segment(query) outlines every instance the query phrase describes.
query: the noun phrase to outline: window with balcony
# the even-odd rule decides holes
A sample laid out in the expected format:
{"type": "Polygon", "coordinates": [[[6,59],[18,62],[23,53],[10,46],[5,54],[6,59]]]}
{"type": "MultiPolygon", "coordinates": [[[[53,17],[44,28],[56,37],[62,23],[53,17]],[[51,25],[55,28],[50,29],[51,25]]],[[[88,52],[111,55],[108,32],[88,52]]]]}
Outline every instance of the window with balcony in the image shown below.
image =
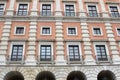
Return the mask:
{"type": "Polygon", "coordinates": [[[24,27],[16,27],[16,29],[15,34],[18,35],[23,35],[24,33],[24,27]]]}
{"type": "Polygon", "coordinates": [[[28,15],[28,10],[27,12],[28,8],[28,4],[19,4],[17,15],[22,16],[28,15]]]}
{"type": "Polygon", "coordinates": [[[110,6],[111,16],[112,17],[120,17],[120,16],[117,6],[110,6]]]}
{"type": "Polygon", "coordinates": [[[0,15],[3,15],[4,13],[4,4],[0,4],[0,15]]]}
{"type": "Polygon", "coordinates": [[[76,35],[77,34],[76,29],[77,28],[68,28],[68,35],[76,35]]]}
{"type": "Polygon", "coordinates": [[[51,4],[42,4],[42,9],[41,16],[51,16],[52,15],[51,12],[51,4]]]}
{"type": "Polygon", "coordinates": [[[99,28],[93,28],[93,31],[94,35],[101,35],[102,33],[101,34],[101,29],[99,28]]]}
{"type": "Polygon", "coordinates": [[[13,45],[12,47],[11,60],[12,61],[22,61],[23,51],[23,45],[13,45]]]}
{"type": "Polygon", "coordinates": [[[65,16],[75,16],[74,5],[65,5],[65,16]]]}
{"type": "Polygon", "coordinates": [[[40,61],[51,61],[51,45],[41,45],[40,48],[40,61]]]}
{"type": "Polygon", "coordinates": [[[96,57],[98,61],[108,61],[106,50],[105,45],[97,45],[95,46],[96,48],[96,52],[97,56],[96,57]]]}
{"type": "Polygon", "coordinates": [[[88,5],[88,12],[89,10],[88,16],[91,17],[98,17],[97,9],[95,5],[88,5]]]}
{"type": "Polygon", "coordinates": [[[50,27],[42,27],[42,35],[50,35],[51,34],[50,27]]]}
{"type": "Polygon", "coordinates": [[[72,61],[80,61],[80,54],[79,49],[79,45],[71,45],[67,46],[69,47],[69,60],[72,61]]]}

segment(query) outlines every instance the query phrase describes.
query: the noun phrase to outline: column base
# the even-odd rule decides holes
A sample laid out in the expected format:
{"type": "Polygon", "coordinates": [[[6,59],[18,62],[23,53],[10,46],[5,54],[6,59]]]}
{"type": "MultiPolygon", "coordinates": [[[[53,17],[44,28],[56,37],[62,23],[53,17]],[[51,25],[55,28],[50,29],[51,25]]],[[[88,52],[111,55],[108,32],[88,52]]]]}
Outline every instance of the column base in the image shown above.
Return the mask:
{"type": "Polygon", "coordinates": [[[102,17],[107,17],[105,18],[109,17],[108,12],[102,12],[102,17]]]}
{"type": "Polygon", "coordinates": [[[78,13],[79,17],[86,17],[87,15],[85,11],[82,11],[78,13]]]}
{"type": "Polygon", "coordinates": [[[61,56],[57,56],[55,63],[57,65],[66,65],[66,59],[65,61],[63,55],[59,55],[61,56]]]}
{"type": "MultiPolygon", "coordinates": [[[[6,15],[11,16],[13,16],[15,12],[13,11],[15,10],[10,10],[10,9],[6,11],[6,15]]],[[[16,15],[16,14],[15,13],[15,15],[16,15]]]]}
{"type": "Polygon", "coordinates": [[[39,16],[37,15],[41,13],[38,13],[38,10],[31,10],[31,14],[29,15],[34,16],[39,16]]]}
{"type": "Polygon", "coordinates": [[[112,62],[113,60],[113,64],[120,64],[120,59],[119,55],[113,55],[112,62]]]}
{"type": "Polygon", "coordinates": [[[55,16],[63,16],[62,13],[62,11],[55,11],[54,15],[55,13],[55,16]]]}
{"type": "Polygon", "coordinates": [[[0,65],[6,65],[6,59],[5,55],[0,55],[0,65]]]}
{"type": "Polygon", "coordinates": [[[36,61],[34,55],[28,55],[26,61],[25,60],[25,65],[36,65],[36,61]]]}

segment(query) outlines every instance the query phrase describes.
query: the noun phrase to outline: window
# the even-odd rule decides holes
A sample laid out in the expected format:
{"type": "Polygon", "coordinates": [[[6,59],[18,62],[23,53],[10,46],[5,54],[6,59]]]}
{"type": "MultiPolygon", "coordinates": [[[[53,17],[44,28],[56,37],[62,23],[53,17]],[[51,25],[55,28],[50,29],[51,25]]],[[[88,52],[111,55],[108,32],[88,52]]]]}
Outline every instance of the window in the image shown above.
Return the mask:
{"type": "Polygon", "coordinates": [[[106,50],[105,45],[96,45],[95,48],[96,46],[97,59],[99,61],[108,61],[106,50]]]}
{"type": "Polygon", "coordinates": [[[65,16],[75,16],[74,7],[74,5],[65,5],[65,9],[66,13],[65,11],[65,16]]]}
{"type": "Polygon", "coordinates": [[[13,45],[12,47],[11,60],[12,61],[21,61],[22,60],[23,50],[23,45],[13,45]]]}
{"type": "Polygon", "coordinates": [[[51,34],[50,27],[42,27],[42,34],[45,35],[50,35],[51,34]]]}
{"type": "Polygon", "coordinates": [[[79,45],[69,45],[69,60],[72,61],[80,61],[80,56],[79,49],[79,45]]]}
{"type": "Polygon", "coordinates": [[[41,15],[44,16],[51,16],[51,4],[42,4],[42,11],[41,15]]]}
{"type": "Polygon", "coordinates": [[[71,35],[76,35],[76,28],[68,28],[68,34],[71,35]]]}
{"type": "Polygon", "coordinates": [[[120,17],[120,14],[119,14],[117,6],[110,6],[111,14],[112,17],[120,17]]]}
{"type": "Polygon", "coordinates": [[[4,12],[4,4],[0,4],[0,15],[3,15],[4,14],[3,10],[4,12]]]}
{"type": "Polygon", "coordinates": [[[16,34],[22,35],[21,34],[23,35],[24,33],[24,27],[16,27],[15,35],[16,34]]]}
{"type": "Polygon", "coordinates": [[[120,28],[117,28],[117,32],[120,37],[120,28]]]}
{"type": "Polygon", "coordinates": [[[94,35],[101,35],[101,29],[99,28],[93,28],[93,31],[94,35]]]}
{"type": "Polygon", "coordinates": [[[17,15],[23,15],[24,16],[28,14],[27,8],[28,10],[28,4],[19,4],[18,11],[17,15]]]}
{"type": "Polygon", "coordinates": [[[97,9],[95,5],[88,5],[88,12],[89,10],[88,16],[93,17],[98,17],[97,9]]]}
{"type": "Polygon", "coordinates": [[[40,48],[41,48],[40,51],[40,61],[51,61],[51,45],[41,45],[40,48]]]}

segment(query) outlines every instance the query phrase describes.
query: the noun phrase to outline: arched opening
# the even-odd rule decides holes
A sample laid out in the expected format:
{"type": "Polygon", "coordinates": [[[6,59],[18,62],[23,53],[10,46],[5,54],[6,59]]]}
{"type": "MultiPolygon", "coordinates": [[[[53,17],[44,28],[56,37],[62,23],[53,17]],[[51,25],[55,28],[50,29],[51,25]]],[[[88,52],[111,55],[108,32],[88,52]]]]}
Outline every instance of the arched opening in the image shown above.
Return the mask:
{"type": "Polygon", "coordinates": [[[100,72],[97,77],[97,80],[116,80],[115,75],[110,71],[108,70],[104,70],[100,72]]]}
{"type": "Polygon", "coordinates": [[[20,72],[16,71],[12,71],[8,73],[7,73],[5,77],[4,76],[4,80],[24,80],[24,78],[22,74],[20,72]]]}
{"type": "Polygon", "coordinates": [[[86,80],[86,78],[85,74],[79,71],[74,71],[70,72],[67,78],[67,80],[86,80]]]}
{"type": "Polygon", "coordinates": [[[55,78],[54,74],[48,71],[45,71],[41,72],[37,75],[36,80],[55,80],[55,78]]]}

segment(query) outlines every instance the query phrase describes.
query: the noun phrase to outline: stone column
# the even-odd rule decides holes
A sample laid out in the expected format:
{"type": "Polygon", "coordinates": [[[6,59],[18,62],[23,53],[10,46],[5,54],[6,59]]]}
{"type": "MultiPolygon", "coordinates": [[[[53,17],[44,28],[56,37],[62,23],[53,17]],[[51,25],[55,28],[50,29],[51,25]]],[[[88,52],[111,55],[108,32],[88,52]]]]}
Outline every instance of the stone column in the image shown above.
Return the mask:
{"type": "Polygon", "coordinates": [[[95,59],[94,61],[92,54],[93,56],[91,45],[89,33],[88,29],[87,24],[86,22],[81,22],[82,35],[83,39],[84,48],[85,56],[85,60],[84,60],[86,65],[92,65],[93,64],[94,66],[95,62],[95,59]]]}
{"type": "Polygon", "coordinates": [[[80,10],[79,15],[81,17],[86,17],[86,12],[84,11],[83,4],[83,0],[79,0],[79,12],[80,10]]]}
{"type": "Polygon", "coordinates": [[[110,49],[112,54],[112,60],[114,64],[120,64],[120,58],[119,53],[115,39],[113,30],[112,29],[112,25],[108,22],[105,23],[107,35],[109,42],[110,49]]]}
{"type": "Polygon", "coordinates": [[[60,3],[61,0],[55,0],[56,4],[55,15],[56,16],[62,16],[62,11],[60,5],[61,1],[60,3]]]}
{"type": "Polygon", "coordinates": [[[14,5],[16,0],[10,0],[10,4],[6,14],[7,15],[13,16],[14,14],[14,5]]]}
{"type": "Polygon", "coordinates": [[[31,21],[30,25],[29,36],[28,43],[29,41],[28,46],[27,53],[27,57],[25,63],[27,65],[36,65],[35,53],[36,47],[36,27],[37,29],[36,25],[37,27],[37,22],[35,21],[31,21]]]}
{"type": "Polygon", "coordinates": [[[7,20],[9,21],[6,20],[5,24],[4,22],[4,27],[3,28],[1,40],[0,49],[0,65],[5,65],[6,63],[6,54],[8,47],[7,49],[8,45],[8,42],[10,33],[11,25],[11,21],[7,20]]]}
{"type": "Polygon", "coordinates": [[[33,3],[31,11],[31,16],[37,16],[38,15],[38,11],[37,6],[38,0],[33,0],[33,3]]]}
{"type": "Polygon", "coordinates": [[[62,21],[57,20],[56,23],[56,64],[58,65],[62,65],[66,64],[66,62],[64,58],[64,49],[63,36],[63,32],[62,21]]]}
{"type": "Polygon", "coordinates": [[[106,10],[105,5],[103,0],[100,0],[100,2],[102,13],[103,18],[104,17],[108,17],[109,16],[107,11],[106,10]]]}

